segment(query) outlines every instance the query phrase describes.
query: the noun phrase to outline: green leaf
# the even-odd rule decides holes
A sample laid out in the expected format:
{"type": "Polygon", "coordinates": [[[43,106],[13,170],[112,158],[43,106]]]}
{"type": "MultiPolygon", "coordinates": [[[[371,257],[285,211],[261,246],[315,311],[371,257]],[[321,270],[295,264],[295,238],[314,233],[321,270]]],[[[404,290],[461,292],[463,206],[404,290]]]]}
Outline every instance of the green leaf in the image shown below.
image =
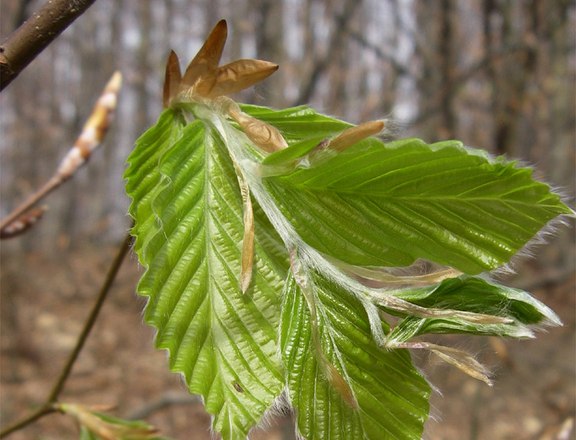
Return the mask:
{"type": "Polygon", "coordinates": [[[486,371],[470,355],[451,348],[411,339],[424,334],[453,332],[521,337],[531,335],[530,326],[560,323],[550,310],[524,292],[471,277],[443,279],[461,273],[451,269],[420,276],[410,288],[410,276],[387,269],[380,278],[393,281],[387,288],[371,288],[356,281],[363,274],[377,277],[381,269],[366,266],[408,266],[421,257],[472,274],[504,265],[551,219],[571,212],[547,186],[532,179],[531,170],[449,141],[429,145],[414,138],[384,144],[371,137],[337,153],[325,142],[351,126],[302,106],[281,111],[243,104],[241,110],[279,129],[289,148],[269,154],[259,149],[224,112],[231,104],[223,101],[214,106],[204,102],[182,103],[179,110],[199,119],[188,123],[178,111],[165,110],[156,124],[138,140],[125,175],[138,257],[145,270],[137,291],[149,299],[144,319],[158,329],[156,344],[170,352],[170,368],[184,375],[191,391],[203,395],[207,410],[214,415],[213,427],[225,439],[243,439],[285,389],[296,414],[299,433],[307,439],[419,439],[428,413],[429,386],[412,364],[406,347],[429,349],[467,373],[489,382],[486,371]],[[401,318],[391,332],[378,313],[387,312],[401,318]],[[241,275],[248,292],[242,294],[241,275]],[[254,247],[246,240],[254,234],[254,247]]]}
{"type": "Polygon", "coordinates": [[[135,219],[136,252],[146,271],[138,286],[138,292],[149,298],[145,314],[146,321],[158,329],[156,345],[170,352],[171,370],[183,373],[191,391],[203,395],[207,410],[215,415],[213,423],[214,429],[228,439],[244,438],[280,394],[283,384],[280,359],[276,344],[280,313],[280,293],[286,271],[286,254],[281,254],[278,238],[260,210],[255,211],[256,238],[253,278],[247,294],[242,294],[239,283],[243,234],[242,201],[234,168],[227,151],[217,135],[197,120],[182,128],[176,113],[167,109],[161,116],[157,124],[140,138],[128,160],[129,166],[125,173],[128,193],[132,199],[130,213],[135,219]]]}
{"type": "Polygon", "coordinates": [[[170,440],[168,437],[158,436],[156,430],[150,425],[143,421],[137,420],[128,420],[122,419],[98,412],[91,413],[95,420],[100,419],[95,423],[96,427],[88,427],[85,425],[81,425],[80,430],[80,440],[110,440],[110,433],[114,433],[116,439],[121,440],[170,440]],[[98,433],[99,424],[101,425],[102,435],[98,433]]]}
{"type": "Polygon", "coordinates": [[[301,290],[292,276],[286,283],[282,310],[281,347],[287,374],[289,398],[296,411],[297,425],[300,434],[308,440],[367,439],[420,439],[424,423],[427,418],[430,389],[427,383],[412,365],[409,354],[406,350],[385,350],[377,346],[372,338],[368,319],[361,303],[342,288],[318,275],[313,280],[321,348],[326,358],[349,383],[359,407],[354,409],[327,379],[313,342],[313,328],[310,321],[310,312],[301,290]]]}
{"type": "Polygon", "coordinates": [[[138,420],[126,420],[103,413],[82,405],[66,403],[57,404],[58,410],[65,414],[74,417],[80,426],[80,440],[108,440],[112,439],[125,440],[168,440],[170,439],[158,435],[158,430],[144,421],[138,420]]]}
{"type": "Polygon", "coordinates": [[[488,282],[479,278],[463,276],[446,280],[435,286],[424,288],[403,290],[395,293],[395,296],[417,305],[428,308],[449,309],[509,318],[510,322],[506,324],[494,324],[474,323],[455,318],[420,318],[409,316],[402,320],[389,336],[390,340],[403,342],[420,335],[432,333],[468,333],[480,335],[490,335],[514,337],[532,337],[532,332],[528,326],[554,326],[561,325],[560,320],[553,311],[524,291],[488,282]]]}
{"type": "MultiPolygon", "coordinates": [[[[157,123],[143,134],[137,141],[138,148],[133,149],[128,160],[135,165],[129,167],[125,175],[126,183],[126,193],[139,203],[133,203],[130,208],[130,213],[136,221],[134,231],[136,235],[143,225],[139,219],[153,219],[151,198],[155,194],[154,190],[160,184],[161,176],[157,169],[158,162],[181,136],[184,125],[176,113],[171,111],[166,111],[161,114],[157,123]]],[[[143,241],[138,239],[135,244],[135,249],[137,253],[141,252],[143,241]]]]}
{"type": "Polygon", "coordinates": [[[242,110],[252,116],[276,127],[285,138],[289,145],[311,138],[323,138],[332,136],[352,126],[353,125],[318,113],[308,106],[302,106],[290,108],[282,110],[276,110],[265,107],[244,104],[240,106],[242,110]]]}
{"type": "Polygon", "coordinates": [[[300,158],[309,153],[319,145],[326,138],[323,136],[317,136],[300,142],[299,142],[292,145],[288,148],[275,152],[266,157],[262,162],[265,165],[277,165],[286,163],[300,158]]]}
{"type": "Polygon", "coordinates": [[[508,262],[546,223],[559,215],[572,212],[548,186],[532,179],[532,170],[501,159],[492,160],[481,152],[464,148],[460,142],[450,141],[429,145],[417,139],[407,139],[385,144],[375,139],[360,142],[341,153],[285,174],[265,178],[267,187],[283,213],[306,242],[320,251],[354,265],[367,266],[406,266],[421,258],[451,266],[470,274],[494,269],[508,262]]]}

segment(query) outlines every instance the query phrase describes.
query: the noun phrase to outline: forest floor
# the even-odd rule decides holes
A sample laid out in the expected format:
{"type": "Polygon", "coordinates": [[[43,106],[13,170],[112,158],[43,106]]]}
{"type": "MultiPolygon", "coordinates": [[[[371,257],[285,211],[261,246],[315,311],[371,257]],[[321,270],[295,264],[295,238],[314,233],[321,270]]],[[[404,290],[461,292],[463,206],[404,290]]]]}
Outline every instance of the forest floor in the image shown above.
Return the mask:
{"type": "MultiPolygon", "coordinates": [[[[535,281],[533,293],[558,313],[564,323],[563,327],[550,329],[533,340],[513,341],[493,338],[443,337],[444,342],[473,352],[494,371],[494,387],[489,387],[446,365],[426,357],[419,359],[422,370],[438,390],[433,399],[433,417],[427,424],[424,438],[434,440],[547,440],[572,438],[576,403],[576,277],[572,272],[545,283],[535,281]]],[[[0,413],[3,426],[30,412],[45,398],[71,349],[93,302],[115,250],[94,247],[73,251],[57,251],[50,255],[1,250],[1,306],[0,413]]],[[[203,440],[212,438],[209,429],[210,419],[199,400],[189,395],[180,377],[169,372],[166,353],[154,350],[152,342],[154,331],[142,323],[142,310],[146,302],[134,294],[135,286],[141,270],[132,254],[124,263],[109,298],[61,397],[62,401],[114,407],[114,414],[121,417],[142,417],[162,430],[162,434],[175,439],[203,440]]],[[[49,440],[78,438],[77,427],[68,417],[50,415],[9,437],[14,440],[35,439],[49,440]]],[[[267,430],[255,433],[253,439],[287,440],[294,438],[292,421],[286,416],[272,421],[267,430]]],[[[536,268],[526,267],[533,280],[542,279],[536,268]]]]}

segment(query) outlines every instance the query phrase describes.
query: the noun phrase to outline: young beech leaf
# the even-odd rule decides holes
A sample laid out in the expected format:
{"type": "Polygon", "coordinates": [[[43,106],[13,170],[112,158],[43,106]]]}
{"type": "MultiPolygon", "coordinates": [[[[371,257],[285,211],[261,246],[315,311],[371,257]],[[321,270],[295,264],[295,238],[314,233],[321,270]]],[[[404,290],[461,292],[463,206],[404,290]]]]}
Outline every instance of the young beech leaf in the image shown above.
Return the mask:
{"type": "Polygon", "coordinates": [[[385,350],[378,346],[372,338],[367,316],[361,303],[348,292],[318,274],[312,274],[311,286],[314,295],[321,343],[325,356],[347,381],[358,404],[357,410],[351,406],[337,389],[329,383],[315,354],[310,317],[310,310],[298,284],[291,276],[284,287],[284,302],[282,306],[281,348],[286,370],[289,398],[295,408],[298,432],[306,439],[346,440],[351,439],[420,439],[424,422],[427,418],[430,387],[411,363],[409,353],[405,350],[385,350]]]}
{"type": "Polygon", "coordinates": [[[241,60],[218,67],[228,29],[220,21],[182,76],[176,54],[169,56],[164,98],[166,108],[154,126],[141,136],[128,159],[126,190],[131,199],[130,214],[134,219],[135,250],[145,270],[137,291],[148,298],[144,319],[157,329],[156,346],[169,350],[171,369],[183,374],[191,391],[202,395],[207,410],[213,415],[213,428],[225,439],[243,439],[285,395],[295,414],[298,433],[307,440],[390,439],[420,439],[429,408],[430,387],[413,366],[407,348],[430,350],[474,377],[489,382],[487,371],[470,355],[452,348],[412,339],[425,334],[450,332],[528,337],[534,325],[559,325],[554,313],[526,293],[467,276],[503,266],[554,217],[572,212],[545,184],[535,181],[529,168],[467,148],[455,140],[430,145],[416,138],[384,143],[370,136],[382,130],[383,122],[353,125],[317,113],[307,106],[280,110],[237,104],[221,94],[242,89],[272,73],[274,64],[256,60],[241,60]],[[419,259],[448,267],[415,276],[397,269],[419,259]],[[397,315],[397,325],[391,330],[383,314],[397,315]]]}
{"type": "Polygon", "coordinates": [[[559,319],[553,311],[524,291],[492,283],[479,278],[465,276],[458,278],[448,279],[437,285],[425,288],[405,289],[393,294],[397,297],[423,307],[457,310],[491,315],[510,318],[510,323],[490,324],[466,322],[457,318],[442,317],[434,318],[420,318],[409,316],[402,320],[394,329],[388,339],[392,341],[407,341],[417,336],[430,333],[465,333],[517,337],[534,337],[529,326],[556,326],[561,324],[559,319]]]}
{"type": "Polygon", "coordinates": [[[284,214],[304,241],[324,253],[354,265],[365,266],[406,266],[421,258],[451,266],[465,273],[474,274],[504,265],[548,222],[559,215],[571,212],[548,186],[532,179],[532,169],[519,167],[513,162],[490,158],[476,151],[465,148],[457,141],[429,145],[418,139],[406,139],[385,144],[375,139],[369,139],[323,161],[265,178],[266,186],[284,214]]]}
{"type": "Polygon", "coordinates": [[[128,193],[134,200],[130,212],[137,222],[133,231],[137,239],[135,247],[140,261],[146,270],[138,286],[139,293],[149,298],[145,315],[146,321],[157,328],[156,345],[170,351],[170,365],[173,370],[184,374],[192,392],[202,394],[208,411],[215,414],[214,428],[226,438],[244,438],[251,427],[257,423],[281,392],[283,384],[280,362],[276,346],[281,291],[287,267],[285,257],[278,253],[278,239],[260,211],[254,211],[255,235],[252,281],[245,296],[242,291],[239,278],[242,261],[242,241],[244,234],[242,199],[233,165],[223,144],[198,121],[181,128],[173,111],[165,110],[157,124],[140,138],[128,160],[129,165],[126,174],[128,193]]]}
{"type": "Polygon", "coordinates": [[[157,429],[143,421],[137,420],[126,420],[103,413],[91,408],[76,404],[71,404],[63,403],[58,405],[58,410],[65,414],[74,417],[80,426],[80,440],[110,440],[114,439],[131,440],[170,440],[166,437],[161,437],[158,433],[157,429]]]}
{"type": "Polygon", "coordinates": [[[192,392],[203,395],[207,410],[214,415],[213,427],[226,439],[244,438],[285,390],[296,415],[298,431],[305,439],[390,438],[419,438],[428,413],[429,387],[411,364],[406,348],[425,348],[477,378],[489,381],[485,370],[464,352],[412,340],[424,334],[449,332],[524,337],[532,336],[530,326],[559,323],[554,313],[525,293],[459,274],[504,265],[550,219],[569,210],[547,186],[532,179],[530,171],[452,141],[429,145],[413,138],[386,144],[374,139],[363,140],[342,150],[309,156],[317,140],[336,138],[351,126],[303,107],[278,111],[256,106],[240,106],[241,112],[275,128],[289,147],[267,156],[223,109],[234,107],[225,100],[213,105],[193,104],[165,110],[155,126],[142,135],[128,160],[126,188],[133,201],[129,212],[134,218],[135,249],[145,270],[137,291],[149,298],[145,320],[158,329],[156,345],[169,350],[171,369],[183,373],[192,392]],[[398,266],[410,264],[419,257],[456,267],[413,277],[362,266],[398,266]],[[309,256],[296,274],[288,261],[294,249],[309,256]],[[378,310],[401,317],[390,333],[378,310]],[[295,276],[307,280],[305,290],[293,280],[295,276]],[[364,288],[355,277],[378,286],[364,288]],[[200,120],[186,122],[192,114],[200,120]]]}

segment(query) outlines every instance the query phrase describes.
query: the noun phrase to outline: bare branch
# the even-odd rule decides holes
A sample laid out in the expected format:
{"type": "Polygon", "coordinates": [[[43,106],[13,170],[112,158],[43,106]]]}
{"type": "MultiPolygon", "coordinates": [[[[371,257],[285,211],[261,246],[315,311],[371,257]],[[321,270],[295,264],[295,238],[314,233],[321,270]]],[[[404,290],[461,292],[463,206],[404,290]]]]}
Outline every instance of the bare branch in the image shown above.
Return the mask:
{"type": "Polygon", "coordinates": [[[96,0],[51,0],[46,3],[4,41],[0,47],[0,91],[10,84],[29,63],[33,60],[59,35],[77,18],[82,15],[96,0]]]}
{"type": "Polygon", "coordinates": [[[129,251],[132,239],[129,233],[122,243],[109,269],[103,284],[99,292],[95,303],[85,323],[81,333],[78,338],[76,345],[70,355],[57,381],[51,391],[47,402],[53,403],[56,402],[62,390],[76,360],[82,349],[86,340],[90,333],[102,307],[125,257],[129,251]]]}
{"type": "Polygon", "coordinates": [[[381,47],[369,41],[364,35],[359,32],[355,31],[350,31],[350,38],[358,43],[363,47],[370,50],[377,56],[384,61],[390,64],[397,74],[401,75],[412,76],[417,76],[415,73],[411,72],[410,67],[400,62],[395,55],[391,53],[386,51],[381,47]]]}

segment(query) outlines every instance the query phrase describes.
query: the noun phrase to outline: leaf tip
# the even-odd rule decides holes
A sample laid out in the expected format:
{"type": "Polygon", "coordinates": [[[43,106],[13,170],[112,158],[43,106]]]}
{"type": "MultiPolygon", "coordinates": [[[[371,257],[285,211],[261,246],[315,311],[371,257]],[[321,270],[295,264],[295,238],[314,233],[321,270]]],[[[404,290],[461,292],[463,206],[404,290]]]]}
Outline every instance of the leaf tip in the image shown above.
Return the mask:
{"type": "Polygon", "coordinates": [[[240,280],[240,286],[242,294],[246,294],[250,286],[252,278],[252,271],[250,270],[245,272],[244,271],[241,275],[240,280]]]}
{"type": "Polygon", "coordinates": [[[342,151],[351,146],[369,137],[379,135],[385,127],[385,120],[375,120],[360,124],[356,126],[346,129],[332,140],[329,145],[330,150],[342,151]]]}
{"type": "Polygon", "coordinates": [[[167,62],[165,72],[165,79],[163,89],[163,104],[164,108],[169,107],[171,100],[177,95],[181,80],[180,62],[178,57],[174,50],[171,50],[167,62]]]}

